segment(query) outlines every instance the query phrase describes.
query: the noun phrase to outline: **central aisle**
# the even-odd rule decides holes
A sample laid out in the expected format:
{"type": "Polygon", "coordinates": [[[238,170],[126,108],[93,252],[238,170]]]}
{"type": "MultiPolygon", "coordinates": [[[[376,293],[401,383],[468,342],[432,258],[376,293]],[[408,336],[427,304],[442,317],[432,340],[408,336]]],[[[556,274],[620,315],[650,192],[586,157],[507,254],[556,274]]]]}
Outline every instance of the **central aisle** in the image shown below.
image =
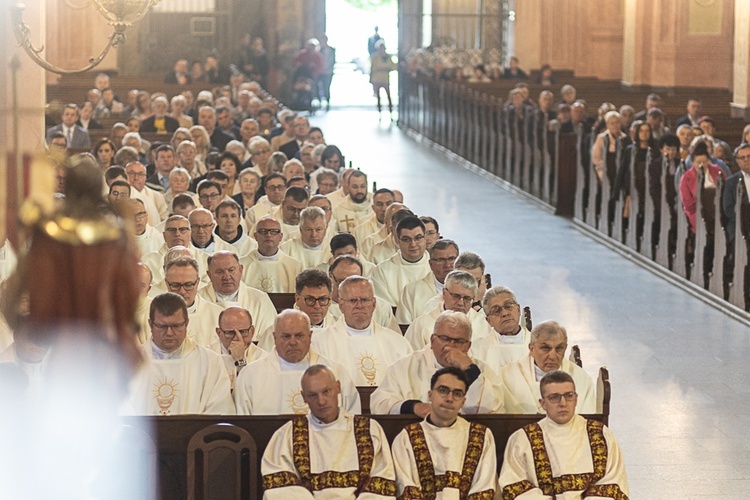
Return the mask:
{"type": "Polygon", "coordinates": [[[406,205],[418,214],[437,218],[442,236],[456,240],[461,250],[471,250],[483,256],[494,285],[506,285],[515,291],[520,303],[531,307],[534,324],[553,318],[567,328],[570,345],[579,344],[585,369],[595,379],[600,365],[609,367],[612,384],[612,413],[609,421],[625,454],[632,498],[664,499],[687,498],[747,498],[750,487],[750,441],[744,437],[750,425],[750,334],[749,329],[578,232],[567,219],[556,217],[519,198],[408,137],[384,115],[380,123],[376,111],[342,110],[311,118],[312,124],[323,127],[327,143],[339,146],[349,162],[367,172],[378,186],[402,190],[406,205]]]}

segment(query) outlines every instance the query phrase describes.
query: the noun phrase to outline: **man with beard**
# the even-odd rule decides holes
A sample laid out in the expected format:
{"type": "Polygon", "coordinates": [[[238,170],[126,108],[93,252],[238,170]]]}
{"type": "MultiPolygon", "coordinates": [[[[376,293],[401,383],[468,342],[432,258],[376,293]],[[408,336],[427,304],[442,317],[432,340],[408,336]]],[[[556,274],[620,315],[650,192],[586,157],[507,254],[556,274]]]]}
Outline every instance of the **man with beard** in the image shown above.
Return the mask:
{"type": "Polygon", "coordinates": [[[335,208],[333,214],[338,223],[340,232],[351,232],[360,224],[373,214],[373,209],[368,200],[368,194],[367,177],[365,173],[360,171],[354,171],[348,178],[347,183],[348,195],[335,208]]]}

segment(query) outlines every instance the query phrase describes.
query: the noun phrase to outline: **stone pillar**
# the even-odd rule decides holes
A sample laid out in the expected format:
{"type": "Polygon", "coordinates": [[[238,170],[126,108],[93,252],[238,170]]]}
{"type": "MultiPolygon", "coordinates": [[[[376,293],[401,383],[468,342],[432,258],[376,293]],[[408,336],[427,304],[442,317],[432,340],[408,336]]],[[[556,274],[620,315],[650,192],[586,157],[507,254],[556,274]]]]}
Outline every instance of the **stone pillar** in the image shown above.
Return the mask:
{"type": "MultiPolygon", "coordinates": [[[[44,133],[45,79],[44,70],[35,64],[18,45],[12,32],[9,6],[13,4],[14,0],[0,1],[0,21],[2,25],[0,32],[0,96],[0,236],[6,233],[6,219],[14,220],[16,216],[16,193],[15,186],[7,185],[8,169],[13,167],[6,161],[10,153],[15,153],[15,137],[18,137],[18,147],[22,152],[35,153],[43,149],[44,133]],[[17,74],[18,90],[18,120],[13,119],[13,79],[10,63],[15,55],[20,63],[17,74]]],[[[45,15],[46,2],[27,2],[23,18],[30,29],[36,46],[43,45],[46,30],[45,15]]]]}
{"type": "MultiPolygon", "coordinates": [[[[644,85],[660,87],[688,86],[695,87],[728,88],[732,85],[732,74],[726,69],[732,66],[732,54],[734,38],[733,22],[735,15],[735,0],[686,0],[679,2],[668,0],[624,0],[625,6],[623,60],[623,83],[630,85],[644,85]]],[[[747,4],[744,0],[736,3],[747,4]]]]}
{"type": "Polygon", "coordinates": [[[730,105],[732,117],[750,120],[750,2],[742,1],[736,1],[734,15],[734,50],[733,73],[733,101],[730,105]]]}

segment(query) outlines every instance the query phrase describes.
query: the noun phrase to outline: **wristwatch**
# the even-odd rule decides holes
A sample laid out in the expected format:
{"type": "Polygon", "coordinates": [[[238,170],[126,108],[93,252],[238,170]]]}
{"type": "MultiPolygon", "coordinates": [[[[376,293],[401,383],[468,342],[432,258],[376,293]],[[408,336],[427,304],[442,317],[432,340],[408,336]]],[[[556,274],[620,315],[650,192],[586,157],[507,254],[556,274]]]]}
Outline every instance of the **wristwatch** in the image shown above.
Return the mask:
{"type": "Polygon", "coordinates": [[[247,365],[247,362],[245,358],[242,358],[234,362],[234,365],[237,367],[243,367],[247,365]]]}

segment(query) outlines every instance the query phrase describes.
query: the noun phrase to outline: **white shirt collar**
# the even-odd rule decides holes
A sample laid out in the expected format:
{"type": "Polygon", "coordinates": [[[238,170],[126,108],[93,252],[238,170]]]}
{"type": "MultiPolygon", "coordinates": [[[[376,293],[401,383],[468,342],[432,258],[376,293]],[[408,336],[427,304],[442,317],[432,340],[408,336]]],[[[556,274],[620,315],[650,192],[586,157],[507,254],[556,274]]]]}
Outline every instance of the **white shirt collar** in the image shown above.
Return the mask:
{"type": "Polygon", "coordinates": [[[372,335],[372,323],[366,328],[362,330],[355,329],[350,327],[345,323],[346,333],[351,336],[368,336],[372,335]]]}
{"type": "Polygon", "coordinates": [[[171,352],[165,351],[157,346],[154,342],[152,337],[151,343],[152,353],[153,360],[160,360],[181,359],[182,353],[184,346],[184,341],[180,347],[171,352]]]}
{"type": "Polygon", "coordinates": [[[217,292],[216,293],[216,298],[217,302],[237,302],[238,298],[239,288],[233,294],[227,295],[223,295],[217,292]]]}
{"type": "Polygon", "coordinates": [[[278,249],[277,248],[277,252],[274,255],[270,256],[265,256],[257,252],[259,262],[260,261],[277,261],[280,253],[278,249]]]}

